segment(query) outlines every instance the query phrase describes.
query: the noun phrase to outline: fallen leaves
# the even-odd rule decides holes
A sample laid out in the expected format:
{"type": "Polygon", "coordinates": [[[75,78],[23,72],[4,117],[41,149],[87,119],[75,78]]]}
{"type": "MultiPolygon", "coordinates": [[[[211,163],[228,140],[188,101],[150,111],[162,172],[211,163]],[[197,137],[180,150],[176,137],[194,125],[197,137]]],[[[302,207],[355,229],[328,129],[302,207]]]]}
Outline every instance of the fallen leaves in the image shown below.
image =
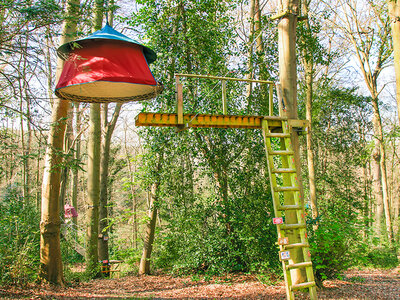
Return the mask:
{"type": "MultiPolygon", "coordinates": [[[[37,299],[68,299],[122,298],[192,299],[286,299],[284,285],[282,281],[275,285],[264,285],[255,276],[242,274],[235,274],[227,277],[213,278],[207,281],[198,276],[198,280],[193,280],[189,277],[174,277],[166,275],[148,276],[129,276],[118,279],[98,279],[88,282],[76,284],[68,288],[49,285],[33,285],[22,288],[14,287],[0,288],[0,299],[16,299],[20,298],[37,299]]],[[[324,289],[318,291],[319,299],[400,299],[400,274],[395,270],[351,270],[345,273],[342,280],[330,280],[324,282],[324,289]]],[[[308,293],[298,293],[295,299],[308,299],[308,293]]]]}

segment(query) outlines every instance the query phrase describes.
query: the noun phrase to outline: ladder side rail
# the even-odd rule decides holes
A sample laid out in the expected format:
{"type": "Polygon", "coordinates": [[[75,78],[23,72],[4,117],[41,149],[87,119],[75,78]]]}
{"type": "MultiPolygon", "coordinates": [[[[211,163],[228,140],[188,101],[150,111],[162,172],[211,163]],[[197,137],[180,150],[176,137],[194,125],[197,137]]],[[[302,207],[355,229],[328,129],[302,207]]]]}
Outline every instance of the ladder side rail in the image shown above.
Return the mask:
{"type": "MultiPolygon", "coordinates": [[[[314,275],[312,263],[305,268],[307,283],[302,283],[308,285],[309,293],[311,299],[317,299],[316,289],[314,275]],[[311,283],[315,283],[312,286],[311,283]]],[[[297,204],[302,206],[302,209],[296,210],[297,218],[298,222],[306,224],[305,215],[304,201],[301,197],[300,191],[294,191],[294,199],[297,204]]],[[[301,243],[308,244],[307,232],[307,228],[306,227],[302,228],[299,228],[301,243]]],[[[311,262],[311,256],[309,251],[309,247],[302,247],[303,261],[306,262],[311,262]]],[[[296,173],[291,174],[292,185],[299,187],[299,181],[296,173]]],[[[293,151],[290,139],[285,139],[285,148],[289,151],[293,151]]],[[[288,168],[296,168],[294,160],[294,156],[292,159],[288,159],[288,168]]],[[[286,121],[282,121],[282,126],[283,132],[289,132],[288,125],[286,121]]]]}
{"type": "MultiPolygon", "coordinates": [[[[270,181],[271,193],[273,202],[274,212],[275,217],[282,217],[282,212],[278,208],[280,205],[279,194],[280,193],[274,190],[274,186],[277,186],[276,174],[272,172],[274,165],[273,157],[270,153],[272,152],[271,138],[266,135],[270,132],[270,130],[268,125],[268,121],[264,119],[262,122],[262,130],[264,141],[266,155],[269,175],[270,181]]],[[[282,266],[284,275],[285,287],[287,299],[294,300],[294,295],[290,288],[292,284],[290,273],[290,270],[286,268],[286,262],[282,259],[282,266]]],[[[277,226],[278,239],[283,237],[282,231],[281,233],[280,225],[277,226]]],[[[284,250],[284,246],[279,244],[279,250],[282,251],[284,250]]]]}

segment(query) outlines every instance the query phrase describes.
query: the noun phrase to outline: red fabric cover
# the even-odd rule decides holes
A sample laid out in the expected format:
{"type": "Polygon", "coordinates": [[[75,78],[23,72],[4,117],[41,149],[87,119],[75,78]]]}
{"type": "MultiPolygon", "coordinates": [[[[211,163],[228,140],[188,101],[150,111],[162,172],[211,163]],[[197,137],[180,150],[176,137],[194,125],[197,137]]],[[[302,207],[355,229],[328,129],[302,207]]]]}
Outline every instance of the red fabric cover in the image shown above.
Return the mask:
{"type": "Polygon", "coordinates": [[[78,215],[75,209],[72,205],[68,204],[65,204],[64,208],[65,212],[65,218],[68,218],[77,217],[78,215]]]}
{"type": "Polygon", "coordinates": [[[73,50],[64,65],[63,70],[57,85],[56,89],[62,88],[67,86],[87,83],[97,81],[105,81],[130,83],[152,85],[156,85],[156,81],[153,76],[150,70],[142,51],[141,46],[132,44],[107,40],[101,41],[97,40],[94,42],[88,43],[79,48],[73,50]]]}

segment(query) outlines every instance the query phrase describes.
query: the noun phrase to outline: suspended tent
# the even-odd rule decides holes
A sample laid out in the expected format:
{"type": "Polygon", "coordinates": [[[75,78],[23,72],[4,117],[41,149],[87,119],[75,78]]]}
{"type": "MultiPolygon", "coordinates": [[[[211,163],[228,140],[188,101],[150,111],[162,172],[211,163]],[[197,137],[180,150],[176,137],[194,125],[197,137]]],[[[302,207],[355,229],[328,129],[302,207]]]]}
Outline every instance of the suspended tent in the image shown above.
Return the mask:
{"type": "Polygon", "coordinates": [[[115,30],[107,24],[102,29],[84,38],[64,44],[58,48],[57,53],[65,62],[62,73],[56,86],[55,92],[58,97],[63,99],[80,102],[106,103],[111,102],[122,102],[146,100],[154,97],[162,92],[163,85],[156,81],[149,68],[149,64],[155,61],[157,57],[155,52],[115,30]]]}

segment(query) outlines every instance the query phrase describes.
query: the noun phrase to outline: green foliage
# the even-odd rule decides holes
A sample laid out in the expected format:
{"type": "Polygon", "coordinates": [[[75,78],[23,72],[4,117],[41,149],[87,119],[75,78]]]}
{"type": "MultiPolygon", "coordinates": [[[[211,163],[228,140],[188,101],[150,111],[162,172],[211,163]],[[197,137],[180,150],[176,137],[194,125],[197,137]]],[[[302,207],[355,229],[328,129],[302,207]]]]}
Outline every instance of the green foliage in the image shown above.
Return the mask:
{"type": "Polygon", "coordinates": [[[32,281],[37,278],[39,263],[39,213],[32,203],[24,200],[21,195],[19,187],[15,185],[9,185],[2,193],[0,197],[0,283],[5,284],[24,284],[32,281]]]}
{"type": "Polygon", "coordinates": [[[382,246],[378,247],[375,247],[367,251],[367,255],[366,266],[371,266],[371,267],[387,269],[394,268],[398,266],[399,262],[396,252],[394,249],[387,246],[382,246]]]}
{"type": "Polygon", "coordinates": [[[369,120],[371,115],[371,110],[368,104],[370,98],[357,95],[356,90],[350,89],[333,88],[325,84],[316,89],[316,95],[313,106],[313,148],[317,171],[316,182],[318,191],[319,219],[315,220],[308,219],[309,225],[320,225],[314,233],[312,226],[309,226],[312,259],[315,267],[317,281],[321,281],[339,276],[342,272],[350,267],[364,265],[367,259],[368,245],[365,238],[368,234],[370,191],[361,170],[366,164],[370,155],[365,135],[371,124],[369,120]]]}
{"type": "Polygon", "coordinates": [[[338,220],[333,220],[326,222],[322,219],[322,223],[310,238],[311,251],[313,263],[316,275],[316,279],[320,282],[327,279],[335,278],[340,275],[342,271],[347,270],[349,267],[358,263],[360,258],[360,246],[357,242],[358,239],[357,232],[352,224],[347,224],[338,220]]]}

